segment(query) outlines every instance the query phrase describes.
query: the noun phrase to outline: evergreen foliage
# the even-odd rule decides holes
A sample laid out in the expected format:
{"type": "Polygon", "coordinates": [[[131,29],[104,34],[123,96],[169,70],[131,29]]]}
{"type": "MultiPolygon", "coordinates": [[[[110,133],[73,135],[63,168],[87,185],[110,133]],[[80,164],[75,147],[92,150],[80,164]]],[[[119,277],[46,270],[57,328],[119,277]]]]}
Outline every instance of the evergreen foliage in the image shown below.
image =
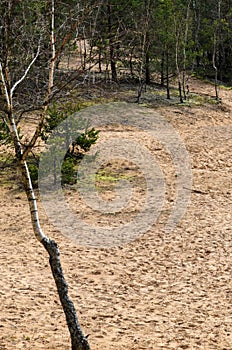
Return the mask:
{"type": "MultiPolygon", "coordinates": [[[[67,103],[60,106],[54,104],[48,109],[48,113],[41,134],[42,140],[47,141],[49,135],[53,132],[57,133],[57,140],[53,138],[53,149],[54,154],[60,151],[60,143],[64,143],[66,147],[67,151],[64,157],[61,167],[61,182],[63,185],[76,183],[76,176],[78,165],[80,161],[90,149],[93,144],[95,144],[98,138],[99,131],[91,128],[87,120],[76,118],[66,123],[65,120],[85,107],[86,103],[67,103]],[[73,133],[78,136],[73,137],[73,133]]],[[[56,170],[59,164],[56,164],[56,159],[54,159],[54,185],[56,182],[56,170]]]]}

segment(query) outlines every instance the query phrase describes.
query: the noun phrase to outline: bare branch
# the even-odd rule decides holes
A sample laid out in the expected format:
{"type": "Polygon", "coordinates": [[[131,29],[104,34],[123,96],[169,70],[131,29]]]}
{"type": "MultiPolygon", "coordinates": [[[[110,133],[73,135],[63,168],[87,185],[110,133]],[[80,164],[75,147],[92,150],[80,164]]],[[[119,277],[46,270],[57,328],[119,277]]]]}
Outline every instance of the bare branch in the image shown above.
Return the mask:
{"type": "Polygon", "coordinates": [[[86,16],[90,14],[92,10],[97,6],[95,5],[91,6],[89,10],[85,12],[83,12],[83,16],[73,25],[71,27],[69,31],[65,36],[60,46],[55,55],[52,59],[52,61],[56,61],[57,59],[62,53],[67,43],[70,39],[73,33],[77,28],[83,21],[86,17],[86,16]]]}
{"type": "Polygon", "coordinates": [[[23,76],[15,83],[11,89],[10,94],[10,98],[12,98],[13,94],[13,93],[16,88],[26,77],[30,69],[38,57],[39,56],[40,48],[40,39],[39,41],[36,55],[34,57],[30,63],[25,71],[23,76]]]}
{"type": "Polygon", "coordinates": [[[8,108],[12,107],[11,106],[11,100],[8,92],[6,83],[4,75],[1,60],[0,62],[0,73],[3,87],[6,100],[8,108]]]}
{"type": "Polygon", "coordinates": [[[53,86],[54,71],[55,67],[55,62],[62,53],[68,41],[70,40],[71,36],[76,29],[85,18],[85,16],[91,12],[94,7],[93,5],[91,8],[86,12],[88,13],[83,13],[83,15],[80,20],[75,23],[70,29],[68,33],[64,37],[60,47],[56,52],[55,48],[54,27],[54,3],[52,0],[52,11],[51,34],[52,57],[50,63],[49,71],[48,88],[46,96],[44,101],[43,110],[41,114],[41,117],[33,136],[32,137],[29,143],[24,150],[23,155],[23,159],[25,160],[30,152],[31,150],[34,146],[39,136],[45,120],[47,108],[49,102],[51,98],[51,90],[53,86]]]}

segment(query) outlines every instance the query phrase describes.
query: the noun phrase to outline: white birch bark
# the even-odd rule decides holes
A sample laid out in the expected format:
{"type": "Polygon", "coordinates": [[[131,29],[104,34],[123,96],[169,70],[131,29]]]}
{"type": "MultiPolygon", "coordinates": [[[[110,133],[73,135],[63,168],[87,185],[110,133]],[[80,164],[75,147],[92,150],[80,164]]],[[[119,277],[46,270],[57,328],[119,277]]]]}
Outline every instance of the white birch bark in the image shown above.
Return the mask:
{"type": "Polygon", "coordinates": [[[186,99],[186,47],[188,39],[189,25],[190,12],[190,8],[191,0],[190,0],[187,5],[186,18],[185,33],[184,37],[183,54],[183,65],[182,82],[184,96],[184,99],[186,99]]]}
{"type": "Polygon", "coordinates": [[[51,90],[54,85],[55,64],[56,60],[55,58],[56,54],[55,41],[55,4],[54,0],[51,0],[51,49],[52,57],[50,63],[49,82],[48,91],[48,95],[52,94],[51,93],[51,90]]]}
{"type": "MultiPolygon", "coordinates": [[[[26,147],[21,143],[17,127],[14,116],[13,95],[15,90],[26,78],[29,72],[39,55],[40,49],[40,42],[37,48],[37,52],[28,65],[21,78],[16,81],[12,87],[8,78],[8,67],[3,67],[1,60],[0,63],[0,81],[2,93],[6,103],[5,120],[10,132],[13,143],[14,143],[15,153],[21,172],[22,178],[29,205],[32,224],[34,233],[36,238],[45,248],[49,255],[49,260],[52,272],[57,288],[59,296],[65,315],[71,338],[71,346],[72,350],[90,350],[87,338],[84,335],[79,324],[74,305],[68,295],[68,286],[64,277],[60,261],[60,255],[58,247],[56,243],[45,235],[40,225],[39,215],[37,206],[37,202],[26,160],[27,156],[34,146],[40,134],[41,129],[43,125],[49,100],[51,96],[51,90],[54,84],[55,62],[62,51],[61,47],[58,54],[55,51],[54,18],[55,2],[52,0],[51,31],[51,44],[52,56],[49,67],[48,88],[43,107],[40,119],[34,134],[29,143],[26,147]]],[[[71,30],[65,37],[62,44],[63,49],[71,34],[71,30]]]]}
{"type": "Polygon", "coordinates": [[[181,78],[181,74],[179,64],[179,46],[180,34],[180,30],[178,27],[177,20],[175,16],[174,16],[175,34],[176,41],[175,48],[175,60],[177,73],[178,79],[178,87],[179,93],[180,103],[183,103],[182,90],[181,78]]]}

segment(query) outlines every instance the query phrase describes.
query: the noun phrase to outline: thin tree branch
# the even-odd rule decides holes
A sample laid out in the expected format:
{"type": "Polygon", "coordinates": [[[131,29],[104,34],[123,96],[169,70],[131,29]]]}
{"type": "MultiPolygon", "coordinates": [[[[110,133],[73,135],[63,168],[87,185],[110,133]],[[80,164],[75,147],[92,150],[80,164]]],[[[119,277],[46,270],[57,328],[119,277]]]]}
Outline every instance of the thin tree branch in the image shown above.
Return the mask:
{"type": "Polygon", "coordinates": [[[4,75],[2,66],[2,62],[0,60],[0,73],[3,87],[6,100],[8,108],[9,110],[11,106],[11,100],[8,92],[6,83],[4,75]]]}
{"type": "MultiPolygon", "coordinates": [[[[52,92],[53,81],[55,69],[54,70],[56,60],[60,56],[63,51],[65,46],[70,39],[72,34],[75,30],[80,24],[85,17],[86,15],[90,13],[94,7],[93,5],[87,12],[88,13],[84,13],[81,19],[71,27],[70,31],[66,34],[58,51],[56,52],[55,53],[54,39],[53,34],[54,36],[54,12],[52,8],[52,12],[51,35],[52,53],[52,57],[50,62],[49,73],[48,89],[47,92],[44,102],[43,107],[43,109],[40,120],[32,137],[31,140],[24,150],[23,152],[23,156],[22,156],[24,160],[26,159],[31,150],[34,146],[39,136],[43,126],[49,101],[50,101],[52,92]]],[[[53,6],[53,1],[52,4],[53,6]]]]}
{"type": "Polygon", "coordinates": [[[16,88],[26,77],[30,69],[38,57],[39,56],[40,48],[40,39],[39,42],[36,55],[35,56],[30,63],[25,71],[23,75],[13,86],[10,91],[10,97],[12,100],[13,93],[16,88]]]}
{"type": "Polygon", "coordinates": [[[62,53],[65,46],[71,37],[71,36],[76,29],[80,24],[86,16],[87,15],[96,7],[94,6],[92,6],[87,13],[84,13],[81,19],[77,21],[74,25],[71,26],[70,30],[65,36],[61,44],[54,57],[53,56],[51,61],[56,61],[57,59],[62,53]]]}

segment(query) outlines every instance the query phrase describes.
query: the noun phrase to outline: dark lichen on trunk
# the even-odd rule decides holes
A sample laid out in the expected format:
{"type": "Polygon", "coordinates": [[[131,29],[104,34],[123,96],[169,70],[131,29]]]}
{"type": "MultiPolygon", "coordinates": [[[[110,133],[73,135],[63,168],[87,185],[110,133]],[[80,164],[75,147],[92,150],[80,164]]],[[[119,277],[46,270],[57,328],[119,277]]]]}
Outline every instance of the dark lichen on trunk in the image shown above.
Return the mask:
{"type": "Polygon", "coordinates": [[[74,305],[68,294],[68,285],[64,277],[64,276],[60,260],[60,255],[58,246],[56,242],[47,238],[44,238],[41,243],[42,243],[49,255],[49,261],[52,272],[56,285],[59,297],[65,314],[68,327],[70,333],[72,346],[72,350],[91,350],[86,336],[84,336],[79,323],[74,305]]]}

